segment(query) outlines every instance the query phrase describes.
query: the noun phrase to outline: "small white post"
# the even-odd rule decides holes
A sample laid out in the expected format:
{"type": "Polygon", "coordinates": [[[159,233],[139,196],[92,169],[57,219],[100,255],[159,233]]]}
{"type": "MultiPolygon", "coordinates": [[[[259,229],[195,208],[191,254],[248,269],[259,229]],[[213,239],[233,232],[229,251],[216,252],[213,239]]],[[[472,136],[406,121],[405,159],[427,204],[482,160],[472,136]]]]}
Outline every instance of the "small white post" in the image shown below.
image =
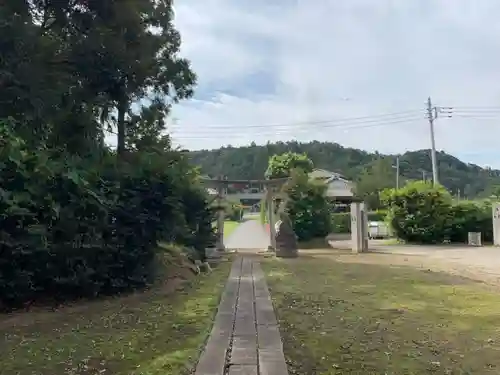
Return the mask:
{"type": "Polygon", "coordinates": [[[492,209],[493,231],[493,242],[495,246],[500,246],[500,203],[498,202],[497,202],[492,204],[492,209]]]}

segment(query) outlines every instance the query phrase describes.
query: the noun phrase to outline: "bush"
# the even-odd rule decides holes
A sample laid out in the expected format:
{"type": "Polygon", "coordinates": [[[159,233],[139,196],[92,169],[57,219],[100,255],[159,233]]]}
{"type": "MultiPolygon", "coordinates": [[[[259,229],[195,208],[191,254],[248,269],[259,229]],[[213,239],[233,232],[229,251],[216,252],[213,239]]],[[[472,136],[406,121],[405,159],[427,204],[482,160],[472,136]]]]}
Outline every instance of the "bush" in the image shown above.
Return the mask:
{"type": "Polygon", "coordinates": [[[331,220],[330,207],[325,195],[327,186],[323,183],[309,180],[307,173],[296,171],[293,174],[289,182],[284,186],[284,190],[287,194],[288,198],[285,203],[285,210],[289,216],[299,241],[307,241],[315,238],[324,237],[330,233],[332,226],[331,220]]]}
{"type": "Polygon", "coordinates": [[[383,200],[390,209],[388,215],[389,222],[397,237],[408,242],[417,243],[441,243],[445,240],[449,224],[451,207],[451,196],[442,186],[434,187],[428,183],[424,182],[415,182],[409,184],[402,189],[392,189],[384,194],[383,200]]]}
{"type": "Polygon", "coordinates": [[[451,207],[449,224],[447,229],[446,238],[451,242],[460,243],[464,243],[468,242],[468,232],[482,232],[482,241],[493,242],[493,224],[491,202],[486,202],[482,203],[478,202],[469,202],[465,201],[456,204],[451,207]]]}
{"type": "Polygon", "coordinates": [[[235,204],[230,204],[226,212],[226,216],[229,220],[234,221],[240,221],[242,216],[242,209],[239,205],[235,204]]]}
{"type": "Polygon", "coordinates": [[[442,243],[446,241],[454,243],[468,243],[468,232],[481,232],[484,241],[491,242],[493,238],[491,202],[461,202],[454,204],[448,192],[442,187],[435,188],[429,184],[421,182],[408,184],[404,189],[387,191],[384,198],[385,202],[390,206],[388,216],[390,223],[398,238],[413,243],[442,243]]]}
{"type": "Polygon", "coordinates": [[[385,221],[387,218],[387,210],[376,210],[378,211],[373,211],[368,213],[368,221],[385,221]]]}
{"type": "Polygon", "coordinates": [[[351,233],[351,216],[350,212],[348,213],[336,213],[332,214],[331,219],[332,217],[332,232],[335,233],[351,233]]]}
{"type": "MultiPolygon", "coordinates": [[[[342,212],[340,213],[335,213],[331,215],[332,221],[332,233],[351,233],[351,216],[350,212],[342,212]]],[[[383,210],[379,210],[377,211],[367,213],[368,221],[386,221],[387,211],[383,210]]]]}
{"type": "Polygon", "coordinates": [[[212,213],[208,208],[206,196],[196,183],[196,176],[178,153],[159,155],[131,155],[128,161],[118,163],[113,155],[109,155],[89,169],[88,161],[58,155],[53,151],[44,149],[34,150],[26,146],[23,140],[13,135],[6,126],[0,126],[0,306],[19,306],[41,298],[61,300],[115,293],[145,286],[152,280],[155,254],[159,241],[163,239],[189,246],[201,251],[212,238],[212,213]]]}

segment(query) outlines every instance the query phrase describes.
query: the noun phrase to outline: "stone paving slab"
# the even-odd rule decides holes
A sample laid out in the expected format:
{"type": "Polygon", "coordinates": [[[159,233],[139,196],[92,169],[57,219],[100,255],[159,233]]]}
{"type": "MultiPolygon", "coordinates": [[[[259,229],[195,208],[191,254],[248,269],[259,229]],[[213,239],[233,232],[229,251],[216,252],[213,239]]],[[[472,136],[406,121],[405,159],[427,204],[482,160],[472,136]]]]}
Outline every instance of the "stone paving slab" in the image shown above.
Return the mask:
{"type": "Polygon", "coordinates": [[[279,329],[266,281],[259,262],[249,257],[238,257],[232,264],[231,272],[226,284],[210,336],[196,368],[195,375],[288,375],[279,329]]]}

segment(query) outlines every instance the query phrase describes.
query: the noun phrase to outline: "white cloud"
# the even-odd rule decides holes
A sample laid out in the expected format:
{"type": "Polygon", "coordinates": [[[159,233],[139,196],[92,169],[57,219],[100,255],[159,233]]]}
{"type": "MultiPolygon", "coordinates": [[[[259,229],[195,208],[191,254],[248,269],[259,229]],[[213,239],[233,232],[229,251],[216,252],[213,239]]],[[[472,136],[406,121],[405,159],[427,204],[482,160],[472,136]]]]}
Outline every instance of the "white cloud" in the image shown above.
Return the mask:
{"type": "MultiPolygon", "coordinates": [[[[173,126],[176,139],[188,148],[211,148],[223,145],[294,139],[301,141],[317,139],[365,149],[393,152],[430,147],[428,125],[423,115],[424,102],[430,94],[437,106],[500,106],[500,43],[500,25],[496,19],[500,9],[499,1],[439,0],[378,1],[364,0],[283,0],[272,2],[241,0],[182,0],[176,7],[177,24],[183,38],[183,54],[190,59],[199,76],[198,99],[176,105],[174,113],[177,123],[173,126]],[[379,124],[383,118],[371,123],[359,119],[353,129],[340,122],[271,127],[262,125],[282,124],[357,117],[422,109],[422,113],[403,115],[397,118],[416,118],[413,122],[401,122],[385,126],[368,126],[379,124]],[[244,79],[259,72],[267,72],[273,81],[262,94],[243,94],[244,79]]],[[[464,157],[468,160],[484,163],[500,136],[499,108],[493,121],[459,117],[458,110],[452,119],[437,119],[436,136],[437,147],[464,157]]],[[[500,161],[492,160],[487,164],[500,166],[500,161]]]]}

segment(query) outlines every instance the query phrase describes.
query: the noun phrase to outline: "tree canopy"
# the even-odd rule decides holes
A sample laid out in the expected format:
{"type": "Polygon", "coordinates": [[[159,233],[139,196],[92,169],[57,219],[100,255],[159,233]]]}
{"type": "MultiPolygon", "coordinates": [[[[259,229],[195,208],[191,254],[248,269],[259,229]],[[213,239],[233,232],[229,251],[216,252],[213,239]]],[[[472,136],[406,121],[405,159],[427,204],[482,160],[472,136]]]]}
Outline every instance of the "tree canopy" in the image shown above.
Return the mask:
{"type": "Polygon", "coordinates": [[[137,147],[137,139],[142,139],[141,148],[152,133],[158,134],[165,129],[165,121],[152,121],[151,116],[164,119],[173,103],[192,95],[196,77],[188,61],[179,55],[181,39],[173,23],[172,0],[124,0],[119,2],[111,0],[75,0],[49,1],[5,0],[0,9],[0,45],[2,49],[2,59],[0,67],[0,117],[16,119],[18,134],[35,144],[45,143],[79,154],[93,153],[102,144],[105,131],[117,132],[118,153],[122,154],[128,146],[137,147]]]}
{"type": "Polygon", "coordinates": [[[313,164],[312,162],[305,153],[301,154],[290,152],[285,153],[271,156],[265,175],[268,178],[274,179],[275,178],[285,178],[290,176],[293,170],[299,169],[304,172],[308,173],[313,170],[313,164]]]}

